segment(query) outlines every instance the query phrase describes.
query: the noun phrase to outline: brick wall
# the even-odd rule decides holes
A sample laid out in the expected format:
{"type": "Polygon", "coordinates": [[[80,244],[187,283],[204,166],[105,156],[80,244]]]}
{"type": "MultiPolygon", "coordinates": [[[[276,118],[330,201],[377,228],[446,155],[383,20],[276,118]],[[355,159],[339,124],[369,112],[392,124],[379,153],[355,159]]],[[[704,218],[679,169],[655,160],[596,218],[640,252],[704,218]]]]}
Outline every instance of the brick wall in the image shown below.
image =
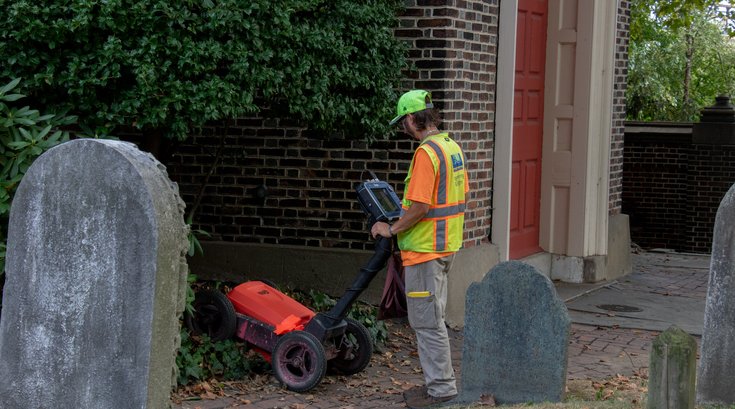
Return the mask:
{"type": "Polygon", "coordinates": [[[406,10],[395,36],[408,42],[411,50],[410,56],[418,69],[405,80],[404,89],[419,88],[431,90],[435,102],[442,112],[444,121],[443,126],[462,147],[467,157],[471,190],[465,224],[465,246],[470,247],[488,238],[490,232],[492,196],[495,98],[495,83],[499,5],[497,0],[474,1],[454,0],[406,0],[406,10]]]}
{"type": "Polygon", "coordinates": [[[644,248],[665,248],[681,251],[710,253],[716,212],[724,195],[735,180],[735,145],[705,145],[692,143],[691,124],[629,124],[625,139],[625,157],[622,202],[622,211],[630,216],[631,240],[644,248]],[[635,133],[629,130],[636,127],[635,133]]]}
{"type": "MultiPolygon", "coordinates": [[[[371,170],[395,186],[399,186],[397,166],[410,160],[411,143],[404,141],[381,142],[368,147],[367,143],[343,138],[320,138],[285,120],[254,117],[238,120],[229,128],[218,166],[209,180],[194,220],[197,227],[211,233],[214,240],[361,249],[369,248],[363,214],[354,198],[354,185],[369,176],[365,170],[371,170]],[[256,196],[260,186],[266,187],[266,197],[261,200],[256,196]]],[[[223,128],[209,128],[205,135],[194,135],[190,144],[180,145],[168,167],[173,179],[179,183],[182,196],[189,207],[195,202],[205,175],[209,172],[219,147],[223,128]]]]}
{"type": "Polygon", "coordinates": [[[645,248],[666,248],[684,251],[687,224],[685,210],[687,191],[687,180],[689,153],[691,146],[691,124],[684,124],[685,132],[675,137],[667,133],[652,133],[644,129],[640,132],[629,132],[625,136],[622,195],[622,212],[629,215],[631,241],[645,248]]]}
{"type": "Polygon", "coordinates": [[[716,214],[721,201],[728,190],[735,182],[735,146],[711,145],[694,144],[689,154],[689,170],[687,179],[688,193],[687,201],[684,206],[687,220],[686,247],[689,251],[697,252],[710,253],[716,214]]]}
{"type": "MultiPolygon", "coordinates": [[[[171,159],[167,164],[171,178],[179,183],[181,193],[188,206],[193,205],[213,162],[219,157],[219,164],[209,179],[194,219],[195,227],[210,232],[212,240],[295,245],[332,248],[371,249],[363,215],[354,198],[354,185],[367,176],[366,170],[373,170],[381,178],[390,182],[402,194],[402,184],[416,143],[404,136],[368,145],[360,135],[347,138],[308,131],[292,121],[259,115],[237,120],[229,126],[205,127],[200,135],[193,135],[187,143],[177,146],[171,159]],[[258,186],[265,187],[267,194],[264,199],[257,198],[258,186]]],[[[443,113],[445,129],[461,144],[466,153],[471,181],[471,191],[466,216],[465,247],[472,247],[487,239],[490,230],[494,129],[495,71],[498,1],[461,1],[409,0],[395,35],[411,44],[410,57],[418,68],[407,75],[403,89],[422,88],[432,91],[435,103],[443,113]]]]}
{"type": "Polygon", "coordinates": [[[625,119],[625,101],[628,55],[630,12],[630,1],[622,0],[619,4],[617,23],[616,45],[614,67],[613,103],[610,163],[610,198],[609,209],[611,214],[619,214],[622,208],[623,162],[625,119]]]}

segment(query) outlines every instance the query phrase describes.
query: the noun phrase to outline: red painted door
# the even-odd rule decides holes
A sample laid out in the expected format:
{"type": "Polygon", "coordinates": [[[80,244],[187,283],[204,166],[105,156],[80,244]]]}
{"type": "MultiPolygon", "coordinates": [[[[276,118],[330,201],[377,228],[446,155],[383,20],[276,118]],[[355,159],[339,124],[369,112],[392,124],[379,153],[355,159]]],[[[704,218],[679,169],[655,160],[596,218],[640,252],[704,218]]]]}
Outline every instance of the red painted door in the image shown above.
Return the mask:
{"type": "Polygon", "coordinates": [[[513,113],[514,118],[512,156],[510,238],[509,254],[511,259],[517,259],[541,251],[539,244],[539,235],[541,172],[541,162],[543,130],[544,75],[548,0],[519,0],[515,71],[515,89],[513,113]]]}

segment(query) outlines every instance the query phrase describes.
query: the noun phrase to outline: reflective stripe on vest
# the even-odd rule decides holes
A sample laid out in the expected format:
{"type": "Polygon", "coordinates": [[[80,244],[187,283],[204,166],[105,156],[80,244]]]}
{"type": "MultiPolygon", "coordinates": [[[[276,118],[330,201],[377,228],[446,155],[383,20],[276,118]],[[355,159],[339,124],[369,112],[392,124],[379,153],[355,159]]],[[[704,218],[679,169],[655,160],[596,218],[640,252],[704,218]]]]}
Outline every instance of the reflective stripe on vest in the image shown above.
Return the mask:
{"type": "Polygon", "coordinates": [[[441,148],[433,141],[427,141],[426,144],[431,147],[434,151],[435,155],[439,158],[439,177],[437,193],[437,204],[446,204],[446,196],[447,192],[446,179],[446,174],[447,170],[445,157],[441,148]]]}
{"type": "Polygon", "coordinates": [[[464,213],[466,207],[464,203],[460,203],[462,204],[450,206],[442,208],[431,208],[428,212],[424,217],[424,219],[437,218],[444,218],[459,214],[460,213],[464,213]]]}
{"type": "MultiPolygon", "coordinates": [[[[465,185],[465,158],[459,146],[449,138],[447,134],[443,133],[426,139],[419,148],[424,150],[430,157],[433,165],[437,183],[434,196],[428,212],[419,222],[406,232],[399,233],[399,247],[403,250],[422,252],[447,252],[460,250],[462,242],[465,205],[464,189],[465,185]]],[[[406,192],[412,176],[414,163],[412,161],[406,181],[406,192]]],[[[404,197],[403,202],[404,211],[410,206],[411,202],[404,197]]]]}

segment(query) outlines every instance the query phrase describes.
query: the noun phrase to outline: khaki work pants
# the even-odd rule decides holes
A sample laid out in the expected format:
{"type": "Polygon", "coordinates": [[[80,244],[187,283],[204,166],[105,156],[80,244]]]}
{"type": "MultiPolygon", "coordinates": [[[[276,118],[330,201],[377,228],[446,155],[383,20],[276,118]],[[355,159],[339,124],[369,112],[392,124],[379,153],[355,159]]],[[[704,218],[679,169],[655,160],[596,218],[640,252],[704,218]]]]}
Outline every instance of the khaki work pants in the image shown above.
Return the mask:
{"type": "Polygon", "coordinates": [[[448,334],[444,319],[447,300],[447,277],[454,259],[453,255],[419,264],[405,267],[405,276],[409,323],[416,333],[419,357],[429,395],[436,397],[443,397],[457,394],[456,382],[451,360],[451,354],[448,334]]]}

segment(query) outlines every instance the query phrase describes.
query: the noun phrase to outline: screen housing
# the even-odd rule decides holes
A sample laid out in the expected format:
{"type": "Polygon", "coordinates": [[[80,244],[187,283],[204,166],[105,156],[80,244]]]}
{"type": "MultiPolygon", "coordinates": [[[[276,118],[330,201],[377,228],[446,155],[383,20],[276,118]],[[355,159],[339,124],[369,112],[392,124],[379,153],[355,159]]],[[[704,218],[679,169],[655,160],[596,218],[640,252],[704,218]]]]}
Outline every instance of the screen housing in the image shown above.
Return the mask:
{"type": "Polygon", "coordinates": [[[369,217],[375,221],[391,222],[399,218],[401,213],[401,203],[391,186],[386,182],[378,180],[371,180],[360,184],[356,189],[359,201],[362,209],[369,217]]]}

